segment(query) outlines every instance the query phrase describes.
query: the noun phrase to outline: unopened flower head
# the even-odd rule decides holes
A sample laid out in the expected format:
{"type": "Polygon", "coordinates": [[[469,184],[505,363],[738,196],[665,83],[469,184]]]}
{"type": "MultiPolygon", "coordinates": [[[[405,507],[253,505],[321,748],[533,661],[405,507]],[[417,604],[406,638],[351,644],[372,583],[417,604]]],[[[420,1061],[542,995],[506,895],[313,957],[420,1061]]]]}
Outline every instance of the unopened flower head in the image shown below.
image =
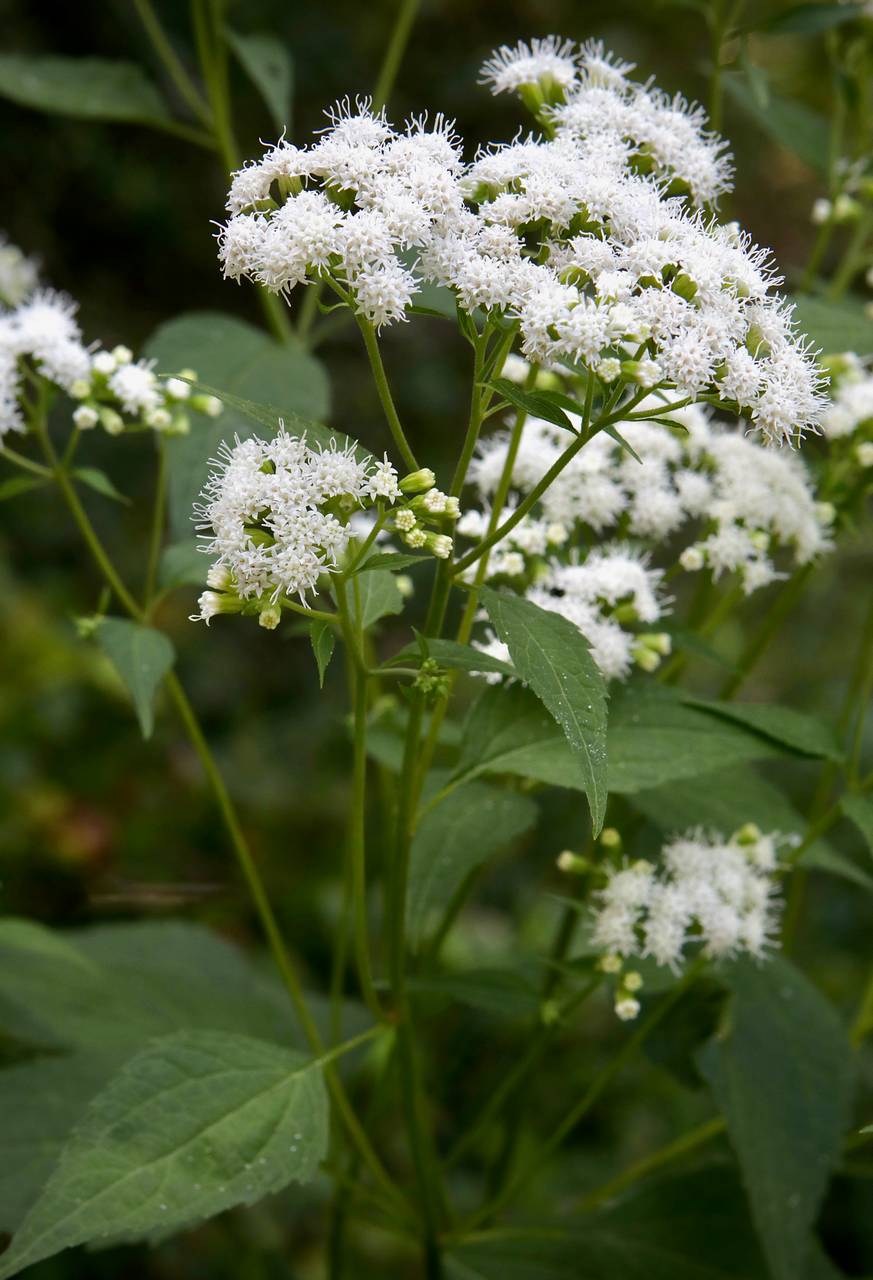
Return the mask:
{"type": "Polygon", "coordinates": [[[38,282],[38,267],[34,260],[26,256],[20,248],[8,241],[4,235],[0,232],[0,303],[8,307],[17,307],[36,289],[38,282]]]}

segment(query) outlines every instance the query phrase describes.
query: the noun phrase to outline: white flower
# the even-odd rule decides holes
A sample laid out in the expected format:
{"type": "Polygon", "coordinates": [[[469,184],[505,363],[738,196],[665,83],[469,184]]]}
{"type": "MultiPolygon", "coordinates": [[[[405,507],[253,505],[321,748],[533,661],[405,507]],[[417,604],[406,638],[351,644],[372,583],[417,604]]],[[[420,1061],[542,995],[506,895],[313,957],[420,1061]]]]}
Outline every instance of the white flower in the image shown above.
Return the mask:
{"type": "Polygon", "coordinates": [[[151,362],[141,362],[121,364],[110,377],[108,385],[110,390],[117,398],[126,412],[132,415],[150,413],[158,409],[161,405],[162,398],[158,380],[153,371],[151,362]]]}
{"type": "Polygon", "coordinates": [[[568,89],[577,81],[577,68],[573,42],[553,36],[534,40],[529,45],[520,41],[514,48],[502,46],[482,65],[480,81],[490,85],[493,93],[516,91],[525,86],[542,83],[568,89]]]}

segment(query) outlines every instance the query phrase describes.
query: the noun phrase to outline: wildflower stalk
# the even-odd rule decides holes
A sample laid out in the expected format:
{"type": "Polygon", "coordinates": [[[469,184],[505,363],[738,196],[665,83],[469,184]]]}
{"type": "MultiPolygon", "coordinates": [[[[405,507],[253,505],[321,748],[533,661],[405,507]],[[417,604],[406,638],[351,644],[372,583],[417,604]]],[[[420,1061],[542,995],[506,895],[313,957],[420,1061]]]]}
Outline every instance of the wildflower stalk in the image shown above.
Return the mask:
{"type": "Polygon", "coordinates": [[[701,1123],[647,1156],[637,1161],[622,1172],[582,1198],[575,1207],[581,1212],[590,1212],[612,1199],[643,1178],[704,1145],[722,1134],[726,1128],[724,1117],[718,1116],[701,1123]]]}
{"type": "Polygon", "coordinates": [[[150,614],[153,604],[163,543],[166,506],[167,472],[167,464],[165,443],[161,435],[157,435],[155,443],[157,452],[157,469],[155,485],[155,492],[144,589],[144,608],[146,615],[150,614]]]}
{"type": "MultiPolygon", "coordinates": [[[[217,804],[221,818],[249,891],[276,964],[310,1048],[316,1057],[325,1054],[325,1045],[307,1004],[302,985],[283,938],[265,886],[220,771],[196,715],[176,674],[171,670],[165,677],[165,685],[203,768],[217,804]]],[[[40,405],[32,416],[33,427],[49,467],[80,533],[108,586],[134,621],[145,623],[148,617],[122,580],[97,534],[69,476],[61,465],[47,430],[44,405],[40,405]]],[[[402,1202],[402,1195],[382,1165],[355,1113],[335,1068],[329,1062],[324,1068],[325,1080],[336,1108],[352,1140],[375,1180],[393,1203],[402,1202]]]]}
{"type": "Polygon", "coordinates": [[[747,679],[777,634],[802,595],[814,570],[814,565],[810,562],[802,567],[783,584],[779,593],[769,608],[764,621],[747,643],[738,661],[736,668],[724,683],[719,693],[719,698],[729,700],[735,696],[747,679]]]}
{"type": "Polygon", "coordinates": [[[419,470],[419,465],[409,444],[396,409],[384,367],[375,331],[371,323],[362,315],[355,313],[355,318],[362,335],[374,380],[384,414],[396,446],[409,471],[419,470]]]}

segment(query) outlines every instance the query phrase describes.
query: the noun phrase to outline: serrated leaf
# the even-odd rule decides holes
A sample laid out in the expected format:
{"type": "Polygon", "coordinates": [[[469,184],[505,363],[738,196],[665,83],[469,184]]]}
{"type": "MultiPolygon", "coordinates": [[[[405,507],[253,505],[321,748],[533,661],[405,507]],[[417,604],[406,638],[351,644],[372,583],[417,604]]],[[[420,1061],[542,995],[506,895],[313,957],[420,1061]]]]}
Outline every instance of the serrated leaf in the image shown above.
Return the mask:
{"type": "Polygon", "coordinates": [[[173,536],[179,539],[191,536],[192,507],[207,478],[210,463],[222,442],[233,443],[235,435],[245,438],[254,433],[254,422],[275,433],[280,416],[291,434],[306,434],[314,443],[327,444],[333,435],[340,443],[345,439],[319,422],[329,411],[327,374],[319,361],[297,344],[281,345],[260,330],[242,320],[215,312],[192,312],[161,325],[147,342],[144,355],[155,360],[158,371],[170,375],[188,367],[196,372],[198,381],[219,397],[227,407],[214,421],[193,413],[190,433],[165,440],[169,477],[169,517],[173,536]]]}
{"type": "Polygon", "coordinates": [[[745,959],[723,967],[722,976],[733,994],[724,1030],[698,1054],[698,1062],[725,1117],[731,1141],[739,1159],[750,1207],[775,1280],[793,1280],[802,1273],[808,1256],[810,1231],[832,1170],[838,1158],[850,1112],[853,1072],[849,1041],[836,1011],[798,971],[778,956],[762,964],[745,959]]]}
{"type": "Polygon", "coordinates": [[[575,435],[576,431],[565,410],[548,391],[526,390],[505,378],[495,378],[488,384],[495,389],[499,395],[517,408],[535,417],[543,419],[575,435]]]}
{"type": "Polygon", "coordinates": [[[843,753],[832,729],[824,722],[815,717],[788,707],[761,703],[742,703],[711,701],[683,694],[682,701],[688,706],[693,706],[717,716],[745,725],[802,754],[837,761],[842,759],[843,753]]]}
{"type": "Polygon", "coordinates": [[[49,481],[37,477],[29,476],[12,476],[0,482],[0,501],[6,501],[35,489],[44,487],[49,481]]]}
{"type": "Polygon", "coordinates": [[[294,1181],[309,1182],[327,1151],[328,1109],[320,1065],[273,1044],[225,1032],[185,1031],[155,1041],[131,1058],[90,1104],[37,1202],[29,1212],[0,1261],[0,1279],[71,1246],[113,1235],[136,1237],[191,1224],[238,1204],[250,1204],[294,1181]]]}
{"type": "Polygon", "coordinates": [[[605,682],[581,633],[571,622],[555,613],[544,610],[520,596],[483,587],[480,591],[480,598],[499,638],[508,646],[514,666],[520,676],[540,699],[563,731],[578,763],[582,784],[588,798],[595,836],[602,828],[607,798],[606,704],[607,698],[605,682]]]}
{"type": "Polygon", "coordinates": [[[168,637],[155,629],[126,619],[106,618],[100,624],[95,634],[97,642],[112,662],[131,695],[144,739],[150,738],[154,725],[154,700],[160,683],[175,661],[175,651],[168,637]]]}
{"type": "Polygon", "coordinates": [[[192,539],[168,545],[162,553],[158,578],[161,587],[167,589],[184,586],[204,586],[210,562],[192,539]]]}
{"type": "Polygon", "coordinates": [[[809,337],[815,346],[828,355],[851,351],[864,355],[873,353],[873,323],[863,304],[853,299],[842,299],[836,302],[805,295],[795,295],[793,299],[795,306],[795,318],[801,331],[809,337]]]}
{"type": "Polygon", "coordinates": [[[80,118],[162,125],[171,120],[168,109],[156,87],[135,63],[97,58],[74,58],[7,53],[0,55],[0,95],[21,105],[45,112],[80,118]]]}
{"type": "Polygon", "coordinates": [[[318,670],[319,686],[323,688],[325,674],[334,651],[336,637],[332,626],[328,623],[318,620],[313,620],[309,625],[309,635],[318,670]]]}
{"type": "Polygon", "coordinates": [[[851,794],[843,797],[840,803],[843,812],[854,824],[863,836],[869,851],[873,855],[873,800],[863,795],[851,794]]]}
{"type": "Polygon", "coordinates": [[[273,121],[280,132],[291,129],[291,105],[293,86],[293,65],[289,51],[281,41],[272,35],[255,33],[243,35],[225,27],[227,41],[253,85],[257,88],[269,110],[273,121]]]}
{"type": "MultiPolygon", "coordinates": [[[[430,638],[427,641],[428,654],[443,667],[477,673],[489,672],[516,677],[517,673],[510,664],[481,651],[473,646],[461,644],[450,640],[430,638]]],[[[418,661],[422,655],[418,644],[411,644],[406,646],[390,659],[390,664],[404,664],[410,661],[418,661]]]]}
{"type": "Polygon", "coordinates": [[[473,782],[452,791],[443,801],[426,811],[417,828],[411,851],[407,897],[408,930],[413,941],[421,941],[432,914],[446,910],[454,895],[471,873],[531,827],[536,820],[538,807],[529,796],[485,784],[473,782]]]}
{"type": "Polygon", "coordinates": [[[118,490],[110,478],[102,471],[93,467],[81,467],[75,469],[71,474],[79,481],[103,496],[113,499],[126,505],[130,505],[131,500],[118,490]]]}
{"type": "Polygon", "coordinates": [[[349,610],[355,626],[360,625],[364,630],[383,617],[400,614],[403,610],[404,600],[393,574],[387,570],[377,570],[354,578],[348,590],[349,610]]]}

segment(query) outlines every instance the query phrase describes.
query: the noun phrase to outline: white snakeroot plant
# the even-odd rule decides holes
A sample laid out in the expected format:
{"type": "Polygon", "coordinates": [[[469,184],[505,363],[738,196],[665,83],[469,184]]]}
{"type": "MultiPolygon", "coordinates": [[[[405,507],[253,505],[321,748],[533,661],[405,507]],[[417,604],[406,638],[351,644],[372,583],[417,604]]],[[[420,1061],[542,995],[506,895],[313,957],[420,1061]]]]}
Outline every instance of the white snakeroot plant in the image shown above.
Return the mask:
{"type": "MultiPolygon", "coordinates": [[[[762,1127],[774,1126],[779,1094],[834,1097],[826,1150],[796,1131],[796,1105],[775,1137],[801,1164],[837,1167],[852,1075],[840,1022],[776,950],[788,873],[844,815],[869,835],[862,710],[870,690],[869,625],[847,696],[843,745],[813,716],[757,698],[732,703],[810,575],[857,513],[873,468],[873,382],[867,362],[850,353],[818,360],[797,327],[770,256],[717,210],[733,179],[728,149],[697,105],[661,92],[601,46],[551,36],[495,51],[480,74],[493,93],[519,96],[530,126],[471,155],[443,115],[413,117],[400,128],[368,100],[342,100],[305,146],[283,136],[233,175],[216,247],[225,278],[254,281],[280,344],[254,331],[244,400],[236,340],[194,314],[139,355],[86,341],[72,299],[39,286],[32,262],[0,240],[0,458],[20,470],[2,498],[56,484],[106,585],[97,614],[77,620],[126,683],[146,737],[163,698],[175,709],[208,782],[309,1051],[291,1054],[264,976],[208,954],[202,971],[229,975],[228,999],[178,1002],[173,969],[167,1010],[198,1004],[196,1031],[151,1036],[170,962],[148,968],[156,934],[113,974],[108,1010],[148,993],[147,1038],[97,1096],[0,1261],[0,1280],[59,1248],[101,1237],[146,1238],[326,1172],[338,1176],[327,1261],[331,1276],[410,1273],[409,1245],[419,1247],[427,1280],[451,1274],[497,1274],[506,1262],[501,1216],[548,1166],[547,1203],[570,1167],[550,1163],[653,1029],[709,1082],[722,1114],[612,1179],[584,1203],[593,1215],[627,1183],[728,1128],[755,1205],[757,1134],[749,1141],[748,1099],[762,1127]],[[263,871],[174,664],[172,593],[197,583],[200,598],[185,639],[203,664],[230,663],[234,614],[247,620],[237,639],[295,662],[297,635],[307,636],[320,684],[348,685],[350,716],[331,713],[336,755],[350,736],[345,838],[317,848],[330,898],[322,936],[330,938],[329,1019],[315,1018],[263,871]],[[382,358],[379,333],[422,312],[449,325],[473,367],[453,464],[438,476],[406,432],[382,358]],[[158,461],[142,581],[130,588],[82,499],[122,497],[105,474],[80,464],[100,427],[108,435],[145,431],[158,461]],[[344,324],[358,327],[392,443],[387,455],[293,412],[303,369],[320,373],[313,349],[344,324]],[[574,894],[530,893],[534,850],[568,825],[582,837],[556,859],[574,894]],[[444,1035],[457,1061],[494,1042],[501,1056],[492,1080],[488,1055],[463,1080],[463,1108],[440,1054],[444,1035]],[[569,1057],[595,1026],[620,1047],[587,1081],[569,1057]],[[517,858],[485,910],[469,903],[497,858],[513,849],[517,858]],[[826,762],[808,821],[793,806],[817,760],[826,762]],[[795,757],[792,799],[757,768],[795,757]],[[216,397],[199,392],[189,363],[208,346],[216,397]],[[344,1041],[346,997],[369,1028],[344,1041]],[[373,1050],[337,1072],[333,1059],[370,1040],[373,1050]],[[190,498],[201,489],[193,516],[204,556],[191,556],[190,498]],[[574,1094],[549,1096],[552,1063],[574,1094]],[[758,1046],[773,1047],[778,1066],[759,1073],[758,1046]],[[369,1257],[375,1221],[390,1244],[369,1257]],[[579,1015],[607,994],[607,1018],[579,1015]],[[513,914],[494,907],[509,884],[513,914]],[[209,424],[225,403],[234,420],[209,424]],[[536,1087],[544,1107],[522,1105],[536,1087]]],[[[796,1241],[809,1239],[818,1202],[806,1183],[778,1185],[768,1162],[765,1185],[789,1233],[772,1248],[768,1215],[761,1233],[774,1276],[806,1274],[796,1241]]],[[[198,40],[207,71],[203,134],[225,156],[221,25],[205,5],[198,40]]],[[[558,1274],[578,1266],[577,1219],[534,1236],[535,1260],[558,1239],[558,1274]]],[[[48,970],[56,954],[68,989],[72,944],[44,947],[14,925],[11,941],[48,970]]],[[[862,871],[819,843],[817,867],[860,887],[862,871]]],[[[804,876],[786,887],[785,950],[798,924],[804,876]]],[[[89,1007],[99,1002],[97,946],[82,965],[89,1007]]],[[[852,1037],[873,1029],[868,991],[852,1037]]],[[[843,209],[834,190],[823,228],[843,209]]]]}

